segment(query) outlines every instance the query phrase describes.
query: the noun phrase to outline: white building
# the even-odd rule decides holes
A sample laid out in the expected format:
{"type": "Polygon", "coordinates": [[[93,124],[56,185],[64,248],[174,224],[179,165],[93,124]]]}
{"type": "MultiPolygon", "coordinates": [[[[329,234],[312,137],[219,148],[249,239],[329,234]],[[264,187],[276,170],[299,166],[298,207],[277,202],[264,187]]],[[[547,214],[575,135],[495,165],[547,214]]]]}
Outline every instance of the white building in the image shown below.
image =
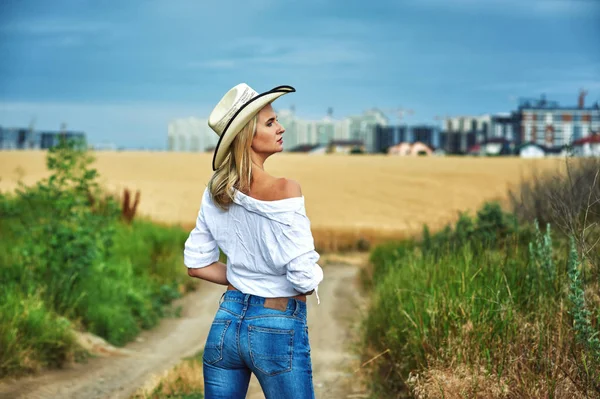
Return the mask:
{"type": "Polygon", "coordinates": [[[531,142],[550,148],[562,147],[587,137],[600,130],[600,106],[597,102],[591,106],[586,107],[584,103],[585,92],[581,92],[576,106],[561,107],[556,101],[546,100],[543,96],[539,99],[521,99],[518,109],[514,114],[519,126],[519,138],[522,143],[531,142]]]}
{"type": "Polygon", "coordinates": [[[520,148],[519,152],[519,156],[523,158],[542,158],[546,156],[545,150],[540,146],[534,143],[526,143],[520,148]]]}
{"type": "Polygon", "coordinates": [[[573,143],[573,155],[577,156],[588,157],[600,157],[600,134],[593,134],[578,140],[573,143]]]}
{"type": "Polygon", "coordinates": [[[374,151],[375,128],[377,125],[388,126],[388,119],[382,112],[376,109],[367,110],[362,115],[352,116],[341,119],[335,119],[328,115],[320,120],[307,120],[299,118],[293,110],[282,110],[277,112],[279,122],[283,125],[286,130],[284,137],[284,149],[289,150],[299,145],[308,144],[317,145],[315,144],[328,145],[331,140],[361,140],[365,145],[365,151],[370,152],[374,151]]]}
{"type": "Polygon", "coordinates": [[[491,140],[500,139],[504,139],[510,142],[515,140],[516,133],[514,129],[514,122],[512,114],[502,113],[496,114],[486,114],[475,116],[459,116],[446,118],[444,122],[444,137],[443,141],[445,150],[450,153],[467,153],[471,148],[477,144],[483,144],[491,140]]]}
{"type": "MultiPolygon", "coordinates": [[[[308,120],[299,118],[293,110],[277,110],[278,121],[283,125],[286,131],[284,135],[284,150],[290,150],[299,145],[308,144],[314,145],[319,144],[325,146],[332,140],[361,140],[365,145],[365,150],[371,153],[374,149],[375,125],[387,126],[388,120],[382,112],[376,109],[367,110],[361,115],[347,117],[343,119],[334,119],[329,115],[319,120],[308,120]]],[[[207,120],[193,117],[176,119],[170,122],[168,126],[168,151],[185,151],[200,152],[209,150],[215,147],[218,141],[218,136],[209,128],[207,120]]]]}
{"type": "Polygon", "coordinates": [[[207,119],[201,119],[193,117],[182,118],[171,121],[168,126],[168,151],[180,151],[203,152],[211,149],[215,147],[218,141],[218,135],[209,127],[207,119]]]}

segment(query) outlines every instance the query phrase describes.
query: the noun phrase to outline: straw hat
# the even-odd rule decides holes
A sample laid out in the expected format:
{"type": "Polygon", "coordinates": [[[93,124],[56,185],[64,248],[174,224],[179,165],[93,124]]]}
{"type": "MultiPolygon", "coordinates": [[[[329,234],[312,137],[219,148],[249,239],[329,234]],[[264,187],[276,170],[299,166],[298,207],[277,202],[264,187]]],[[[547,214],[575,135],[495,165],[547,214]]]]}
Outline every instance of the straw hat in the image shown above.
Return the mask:
{"type": "Polygon", "coordinates": [[[269,91],[259,94],[246,84],[241,83],[229,90],[218,103],[211,113],[208,120],[208,125],[220,136],[215,150],[212,165],[214,171],[223,163],[228,153],[231,143],[244,126],[264,107],[283,95],[292,92],[296,92],[294,88],[290,86],[278,86],[269,91]]]}

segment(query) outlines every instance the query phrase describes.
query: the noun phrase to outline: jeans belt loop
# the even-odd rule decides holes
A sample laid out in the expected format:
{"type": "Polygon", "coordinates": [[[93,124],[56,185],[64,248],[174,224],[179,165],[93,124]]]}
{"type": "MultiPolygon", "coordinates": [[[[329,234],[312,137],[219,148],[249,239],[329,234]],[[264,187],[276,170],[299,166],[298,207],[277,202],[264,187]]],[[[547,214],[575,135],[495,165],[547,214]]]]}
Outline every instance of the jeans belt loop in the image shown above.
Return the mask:
{"type": "Polygon", "coordinates": [[[300,301],[295,299],[293,299],[293,301],[295,305],[295,307],[293,315],[295,317],[297,317],[300,309],[300,301]]]}

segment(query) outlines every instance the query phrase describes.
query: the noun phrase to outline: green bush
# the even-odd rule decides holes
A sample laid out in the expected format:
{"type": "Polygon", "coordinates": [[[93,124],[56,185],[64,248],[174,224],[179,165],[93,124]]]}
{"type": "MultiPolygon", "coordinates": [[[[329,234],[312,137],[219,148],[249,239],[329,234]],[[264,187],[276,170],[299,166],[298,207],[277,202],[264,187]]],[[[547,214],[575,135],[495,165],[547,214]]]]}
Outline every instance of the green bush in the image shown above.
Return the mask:
{"type": "MultiPolygon", "coordinates": [[[[543,226],[551,224],[555,230],[565,236],[574,236],[579,255],[593,253],[593,249],[600,240],[600,231],[597,227],[600,223],[600,158],[590,158],[566,158],[564,171],[552,170],[545,173],[534,173],[533,177],[522,181],[517,190],[510,191],[509,195],[515,215],[521,220],[529,222],[536,220],[543,226]]],[[[600,284],[600,256],[588,256],[587,260],[594,265],[589,271],[600,284]]]]}
{"type": "Polygon", "coordinates": [[[83,327],[117,345],[122,345],[134,338],[140,330],[155,326],[160,317],[170,312],[168,305],[181,294],[183,286],[191,283],[182,261],[182,249],[188,233],[179,228],[161,226],[145,220],[134,220],[131,225],[121,221],[119,204],[111,197],[101,192],[97,183],[97,172],[90,167],[93,160],[85,151],[72,142],[63,142],[48,152],[47,165],[51,175],[30,188],[21,184],[14,194],[0,194],[0,287],[2,291],[2,342],[8,349],[1,353],[0,373],[8,374],[31,369],[23,359],[36,359],[34,363],[52,366],[59,364],[75,350],[71,329],[83,327]],[[23,333],[16,344],[13,331],[20,331],[28,325],[28,331],[43,330],[46,335],[23,333]]]}
{"type": "Polygon", "coordinates": [[[65,361],[74,357],[76,350],[74,336],[70,322],[65,318],[48,309],[41,298],[33,294],[26,294],[13,287],[4,287],[0,294],[0,349],[0,377],[12,374],[16,374],[26,371],[34,371],[42,367],[51,366],[59,366],[65,361]]]}
{"type": "Polygon", "coordinates": [[[583,394],[590,394],[600,387],[600,362],[594,361],[598,345],[599,308],[589,309],[590,303],[585,301],[585,286],[594,287],[593,274],[582,280],[579,269],[571,264],[567,278],[567,246],[561,236],[554,244],[548,227],[546,232],[527,226],[519,227],[514,217],[503,213],[497,204],[485,204],[474,219],[462,213],[456,223],[433,235],[425,226],[422,240],[387,244],[374,248],[371,255],[372,272],[365,284],[373,289],[370,309],[364,324],[365,341],[370,354],[388,352],[378,360],[373,385],[374,392],[384,397],[394,397],[407,390],[406,382],[410,373],[420,373],[434,367],[457,367],[462,364],[483,374],[499,387],[509,386],[514,397],[529,397],[539,395],[539,386],[552,387],[565,378],[572,379],[583,394]]]}
{"type": "Polygon", "coordinates": [[[71,317],[72,308],[84,294],[80,289],[82,280],[91,279],[90,270],[94,263],[108,255],[112,242],[112,237],[119,212],[117,202],[109,201],[103,212],[95,212],[92,206],[93,197],[100,195],[96,181],[97,171],[88,167],[92,160],[83,150],[77,148],[73,142],[64,142],[48,151],[47,166],[51,173],[50,177],[39,182],[33,187],[20,186],[8,217],[12,219],[13,233],[25,237],[19,245],[20,256],[16,259],[18,268],[25,269],[43,291],[42,295],[47,303],[57,312],[71,317]]]}
{"type": "Polygon", "coordinates": [[[500,247],[514,232],[518,231],[519,227],[517,220],[513,215],[503,212],[500,206],[497,202],[490,202],[483,205],[473,220],[467,213],[460,213],[454,229],[449,225],[437,233],[432,235],[426,225],[424,227],[421,244],[419,246],[420,250],[427,256],[432,257],[437,260],[444,256],[448,251],[459,251],[466,246],[476,242],[479,245],[470,247],[474,250],[488,246],[493,246],[497,243],[500,247]]]}
{"type": "Polygon", "coordinates": [[[592,314],[588,308],[585,298],[585,286],[581,277],[580,264],[574,239],[571,239],[568,263],[569,291],[568,297],[571,303],[571,314],[573,318],[573,328],[579,341],[589,352],[593,360],[600,366],[600,345],[599,330],[592,327],[592,314]]]}

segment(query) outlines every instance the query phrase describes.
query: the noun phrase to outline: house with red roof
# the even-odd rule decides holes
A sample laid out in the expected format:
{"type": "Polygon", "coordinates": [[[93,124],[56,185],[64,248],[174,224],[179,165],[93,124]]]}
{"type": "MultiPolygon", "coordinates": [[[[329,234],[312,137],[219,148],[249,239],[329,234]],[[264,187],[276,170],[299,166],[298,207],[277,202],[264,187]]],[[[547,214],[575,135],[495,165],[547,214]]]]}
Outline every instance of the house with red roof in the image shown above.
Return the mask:
{"type": "Polygon", "coordinates": [[[405,156],[428,156],[433,154],[432,149],[427,145],[421,142],[410,143],[406,142],[404,142],[388,147],[388,155],[405,156]]]}
{"type": "Polygon", "coordinates": [[[591,156],[600,157],[600,132],[594,132],[590,135],[577,140],[572,143],[572,147],[573,155],[578,156],[582,156],[587,157],[591,156]]]}

